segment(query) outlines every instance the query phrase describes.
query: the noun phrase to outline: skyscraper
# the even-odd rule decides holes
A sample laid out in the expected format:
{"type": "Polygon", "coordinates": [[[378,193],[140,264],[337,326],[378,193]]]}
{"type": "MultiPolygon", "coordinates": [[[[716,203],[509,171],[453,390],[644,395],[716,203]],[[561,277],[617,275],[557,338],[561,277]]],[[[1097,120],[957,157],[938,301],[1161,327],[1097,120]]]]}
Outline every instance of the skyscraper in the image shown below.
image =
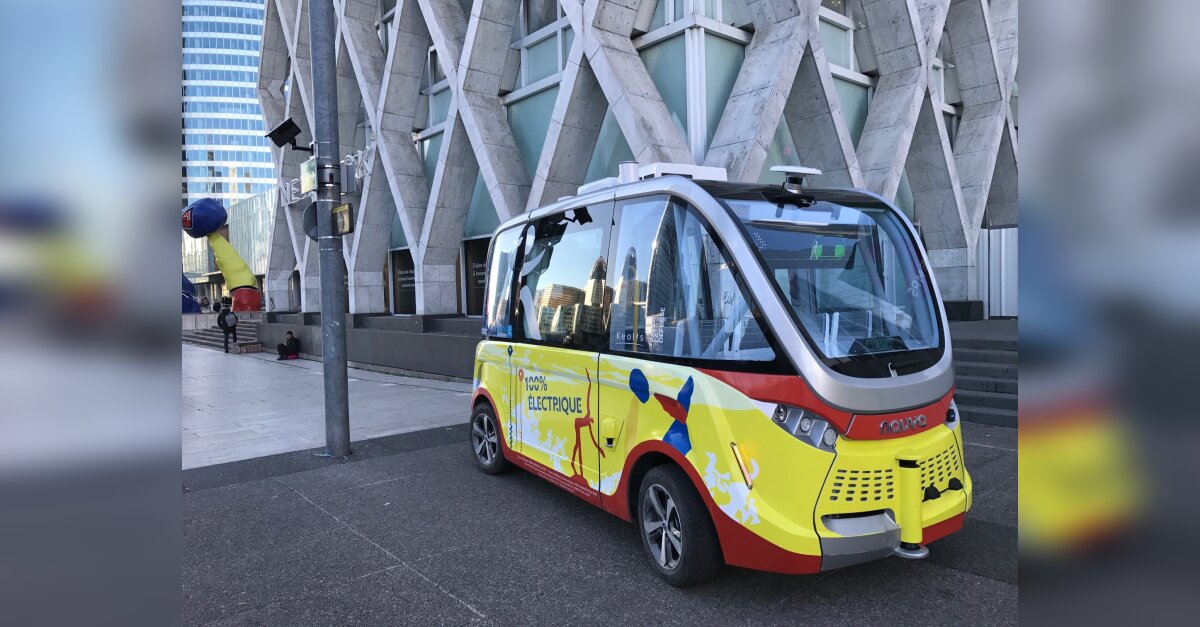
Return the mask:
{"type": "Polygon", "coordinates": [[[182,97],[183,107],[182,206],[202,197],[217,198],[226,206],[273,188],[275,174],[264,129],[261,108],[257,98],[257,80],[264,11],[263,0],[182,0],[182,97]]]}

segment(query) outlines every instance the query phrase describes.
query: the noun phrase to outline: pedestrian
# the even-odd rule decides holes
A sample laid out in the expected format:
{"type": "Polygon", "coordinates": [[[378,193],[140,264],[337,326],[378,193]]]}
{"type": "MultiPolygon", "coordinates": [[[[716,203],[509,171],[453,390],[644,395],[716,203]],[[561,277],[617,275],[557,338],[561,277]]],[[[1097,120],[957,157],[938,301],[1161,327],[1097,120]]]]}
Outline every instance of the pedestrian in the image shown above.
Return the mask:
{"type": "Polygon", "coordinates": [[[224,337],[224,352],[229,354],[229,341],[231,334],[236,347],[237,337],[237,332],[236,328],[238,321],[237,315],[231,311],[232,300],[228,297],[222,297],[220,304],[220,311],[217,318],[217,325],[222,330],[224,337]]]}
{"type": "Polygon", "coordinates": [[[211,305],[209,298],[206,296],[202,296],[200,302],[200,306],[202,311],[208,311],[211,305]]]}
{"type": "Polygon", "coordinates": [[[277,349],[279,356],[276,360],[281,360],[294,359],[298,358],[300,352],[298,340],[294,336],[293,332],[289,331],[286,334],[285,342],[277,345],[277,349]]]}

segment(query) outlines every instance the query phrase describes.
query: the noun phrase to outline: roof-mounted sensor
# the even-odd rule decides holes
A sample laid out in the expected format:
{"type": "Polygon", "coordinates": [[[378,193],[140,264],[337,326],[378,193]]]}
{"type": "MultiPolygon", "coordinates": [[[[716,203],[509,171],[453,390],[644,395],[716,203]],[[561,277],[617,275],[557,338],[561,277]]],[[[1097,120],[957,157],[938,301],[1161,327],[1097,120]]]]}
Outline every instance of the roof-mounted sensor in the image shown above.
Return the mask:
{"type": "Polygon", "coordinates": [[[783,190],[790,193],[799,193],[804,182],[806,176],[818,176],[823,173],[820,169],[798,166],[774,166],[769,169],[774,172],[779,172],[785,174],[785,179],[782,185],[783,190]]]}

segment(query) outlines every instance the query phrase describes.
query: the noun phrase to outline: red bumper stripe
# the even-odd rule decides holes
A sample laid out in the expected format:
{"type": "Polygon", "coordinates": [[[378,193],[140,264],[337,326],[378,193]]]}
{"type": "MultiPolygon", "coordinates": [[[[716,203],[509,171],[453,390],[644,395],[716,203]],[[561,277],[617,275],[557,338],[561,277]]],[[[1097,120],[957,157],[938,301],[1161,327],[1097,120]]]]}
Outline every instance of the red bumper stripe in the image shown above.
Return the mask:
{"type": "Polygon", "coordinates": [[[933,542],[946,536],[961,530],[964,522],[965,514],[960,514],[941,522],[925,527],[923,531],[923,535],[922,544],[928,544],[933,542]]]}

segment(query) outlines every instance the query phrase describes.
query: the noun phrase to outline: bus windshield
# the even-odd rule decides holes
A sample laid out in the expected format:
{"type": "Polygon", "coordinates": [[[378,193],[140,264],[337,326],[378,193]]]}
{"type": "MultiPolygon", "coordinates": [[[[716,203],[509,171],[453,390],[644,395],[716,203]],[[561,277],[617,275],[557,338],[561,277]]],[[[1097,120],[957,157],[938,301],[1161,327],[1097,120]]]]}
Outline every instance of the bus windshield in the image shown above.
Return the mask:
{"type": "MultiPolygon", "coordinates": [[[[924,269],[911,240],[899,219],[884,206],[848,206],[821,201],[803,207],[793,204],[727,198],[722,201],[743,224],[754,251],[813,347],[830,363],[851,361],[857,358],[940,348],[940,336],[936,309],[924,269]]],[[[898,358],[890,368],[918,365],[898,358]]],[[[924,358],[921,366],[931,365],[924,358]]]]}

